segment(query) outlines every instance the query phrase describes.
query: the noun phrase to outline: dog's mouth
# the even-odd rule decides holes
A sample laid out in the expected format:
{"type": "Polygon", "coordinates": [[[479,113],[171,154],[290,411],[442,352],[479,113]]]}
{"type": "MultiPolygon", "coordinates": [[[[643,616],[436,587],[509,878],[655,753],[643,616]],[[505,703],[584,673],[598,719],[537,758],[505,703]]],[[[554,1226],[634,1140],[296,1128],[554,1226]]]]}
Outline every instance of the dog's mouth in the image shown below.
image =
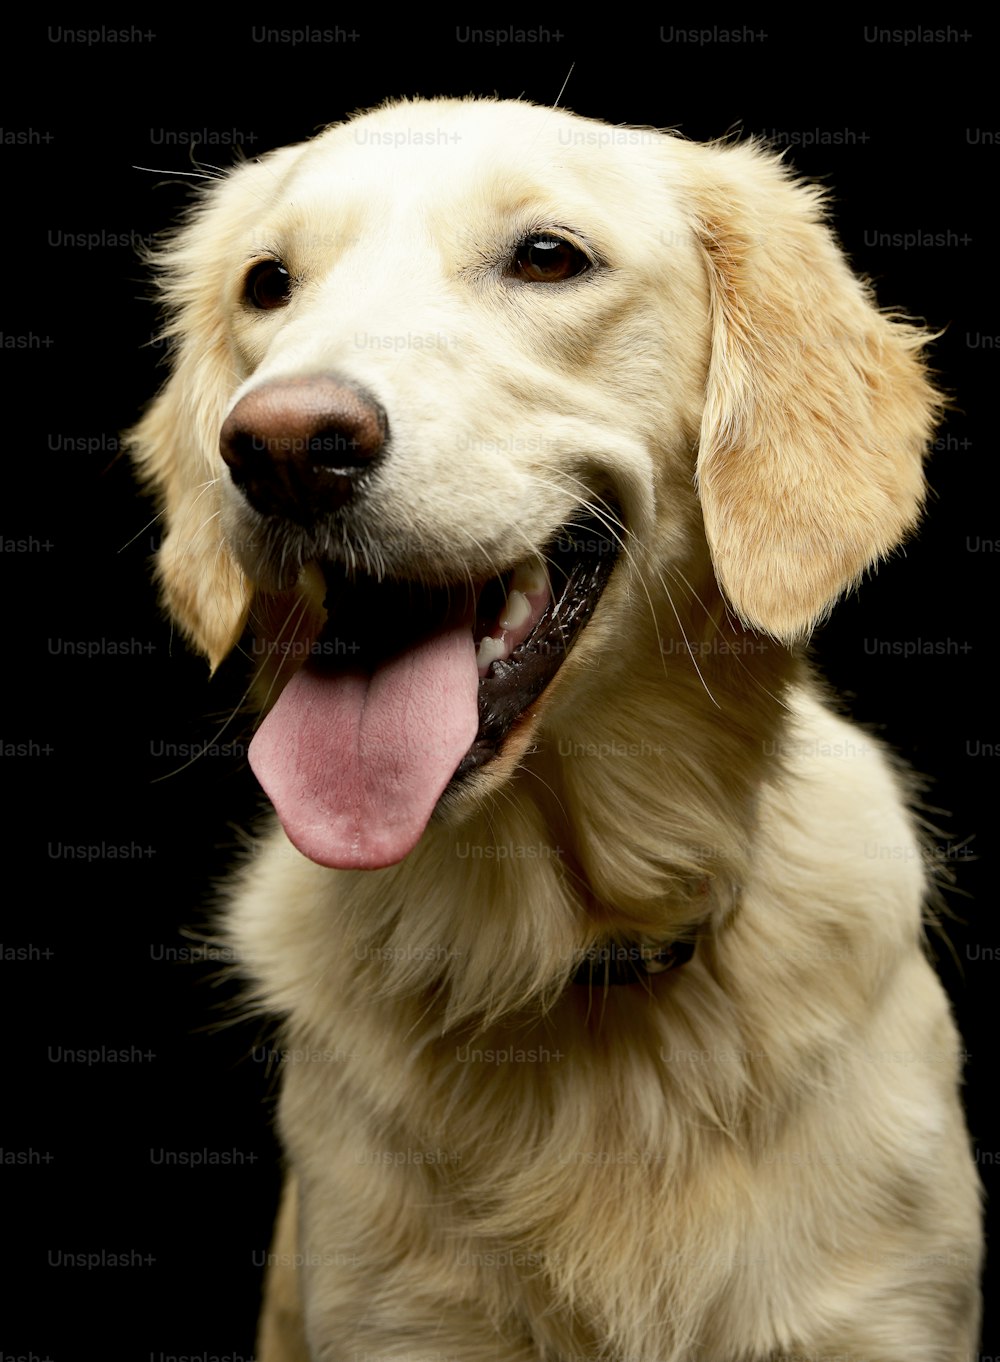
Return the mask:
{"type": "Polygon", "coordinates": [[[340,563],[319,565],[325,580],[326,623],[310,647],[308,660],[287,684],[251,744],[250,762],[293,843],[310,859],[335,868],[372,869],[397,863],[414,848],[445,789],[454,788],[497,755],[552,680],[593,613],[612,573],[619,546],[612,517],[581,516],[564,526],[544,550],[485,582],[435,587],[352,574],[340,563]]]}

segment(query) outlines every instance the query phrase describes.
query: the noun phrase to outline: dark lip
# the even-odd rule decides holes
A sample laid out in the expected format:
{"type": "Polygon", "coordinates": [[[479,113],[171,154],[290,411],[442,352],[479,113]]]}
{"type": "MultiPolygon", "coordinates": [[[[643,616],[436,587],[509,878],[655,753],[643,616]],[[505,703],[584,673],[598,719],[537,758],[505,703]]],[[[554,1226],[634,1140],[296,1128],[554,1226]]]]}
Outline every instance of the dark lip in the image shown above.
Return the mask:
{"type": "MultiPolygon", "coordinates": [[[[456,770],[450,789],[496,757],[519,718],[548,686],[594,612],[613,571],[621,546],[616,507],[598,516],[581,510],[545,547],[541,556],[548,570],[552,597],[529,635],[502,661],[495,661],[478,686],[479,727],[476,738],[456,770]]],[[[404,652],[409,643],[442,627],[449,620],[467,620],[477,640],[488,631],[504,598],[509,573],[502,579],[492,578],[475,596],[469,583],[443,588],[430,588],[411,582],[348,575],[342,564],[323,565],[327,586],[327,620],[306,664],[318,670],[369,670],[391,655],[404,652]]]]}
{"type": "Polygon", "coordinates": [[[563,527],[543,555],[548,567],[553,596],[531,633],[504,661],[493,662],[488,675],[479,681],[479,732],[453,776],[452,786],[492,760],[521,715],[545,690],[594,612],[611,575],[620,549],[620,539],[607,527],[617,522],[616,512],[602,518],[582,515],[563,527]]]}

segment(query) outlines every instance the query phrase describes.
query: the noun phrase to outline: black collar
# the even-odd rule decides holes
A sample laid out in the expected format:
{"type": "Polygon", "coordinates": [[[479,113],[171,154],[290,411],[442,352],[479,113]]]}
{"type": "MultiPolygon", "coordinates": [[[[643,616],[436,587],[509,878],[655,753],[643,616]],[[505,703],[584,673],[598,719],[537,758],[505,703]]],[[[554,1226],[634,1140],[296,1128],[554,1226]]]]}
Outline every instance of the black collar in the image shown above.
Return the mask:
{"type": "Polygon", "coordinates": [[[696,942],[678,939],[667,943],[623,942],[608,940],[592,947],[586,952],[570,982],[599,988],[610,985],[627,985],[639,983],[650,977],[679,967],[689,962],[695,952],[696,942]]]}

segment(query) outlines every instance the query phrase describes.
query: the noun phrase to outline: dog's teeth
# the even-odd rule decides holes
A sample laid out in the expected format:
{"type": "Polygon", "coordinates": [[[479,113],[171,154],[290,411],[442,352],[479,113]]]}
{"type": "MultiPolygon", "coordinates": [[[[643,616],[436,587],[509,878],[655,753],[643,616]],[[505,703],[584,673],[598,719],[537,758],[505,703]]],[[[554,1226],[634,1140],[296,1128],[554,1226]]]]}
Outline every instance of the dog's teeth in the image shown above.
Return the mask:
{"type": "Polygon", "coordinates": [[[303,566],[299,571],[298,584],[300,589],[309,602],[319,610],[323,608],[325,598],[327,594],[327,587],[325,579],[319,566],[314,560],[303,566]]]}
{"type": "Polygon", "coordinates": [[[506,657],[508,651],[504,640],[492,637],[485,637],[480,643],[477,649],[477,665],[481,672],[488,668],[495,661],[506,657]]]}
{"type": "Polygon", "coordinates": [[[518,628],[528,620],[531,614],[531,606],[526,595],[521,590],[512,590],[508,597],[505,609],[500,619],[500,628],[506,630],[514,630],[518,628]]]}
{"type": "Polygon", "coordinates": [[[518,565],[514,570],[510,586],[511,595],[517,593],[525,596],[547,592],[548,588],[548,578],[543,563],[538,558],[528,560],[518,565]]]}

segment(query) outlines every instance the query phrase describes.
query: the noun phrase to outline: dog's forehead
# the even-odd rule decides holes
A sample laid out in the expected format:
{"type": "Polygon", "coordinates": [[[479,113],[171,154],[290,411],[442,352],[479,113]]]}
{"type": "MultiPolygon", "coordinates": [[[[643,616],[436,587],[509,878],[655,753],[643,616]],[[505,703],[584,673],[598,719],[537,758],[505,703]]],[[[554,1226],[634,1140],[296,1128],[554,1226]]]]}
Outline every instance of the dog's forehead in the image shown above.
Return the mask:
{"type": "Polygon", "coordinates": [[[615,127],[561,111],[513,101],[444,101],[396,103],[332,128],[301,149],[282,187],[281,197],[303,219],[318,213],[347,213],[362,205],[369,216],[388,213],[398,220],[416,214],[426,221],[445,221],[459,211],[467,222],[470,215],[526,211],[550,216],[557,222],[590,212],[608,218],[608,204],[622,203],[622,220],[635,204],[655,215],[671,215],[672,200],[668,146],[673,140],[651,129],[615,127]]]}

